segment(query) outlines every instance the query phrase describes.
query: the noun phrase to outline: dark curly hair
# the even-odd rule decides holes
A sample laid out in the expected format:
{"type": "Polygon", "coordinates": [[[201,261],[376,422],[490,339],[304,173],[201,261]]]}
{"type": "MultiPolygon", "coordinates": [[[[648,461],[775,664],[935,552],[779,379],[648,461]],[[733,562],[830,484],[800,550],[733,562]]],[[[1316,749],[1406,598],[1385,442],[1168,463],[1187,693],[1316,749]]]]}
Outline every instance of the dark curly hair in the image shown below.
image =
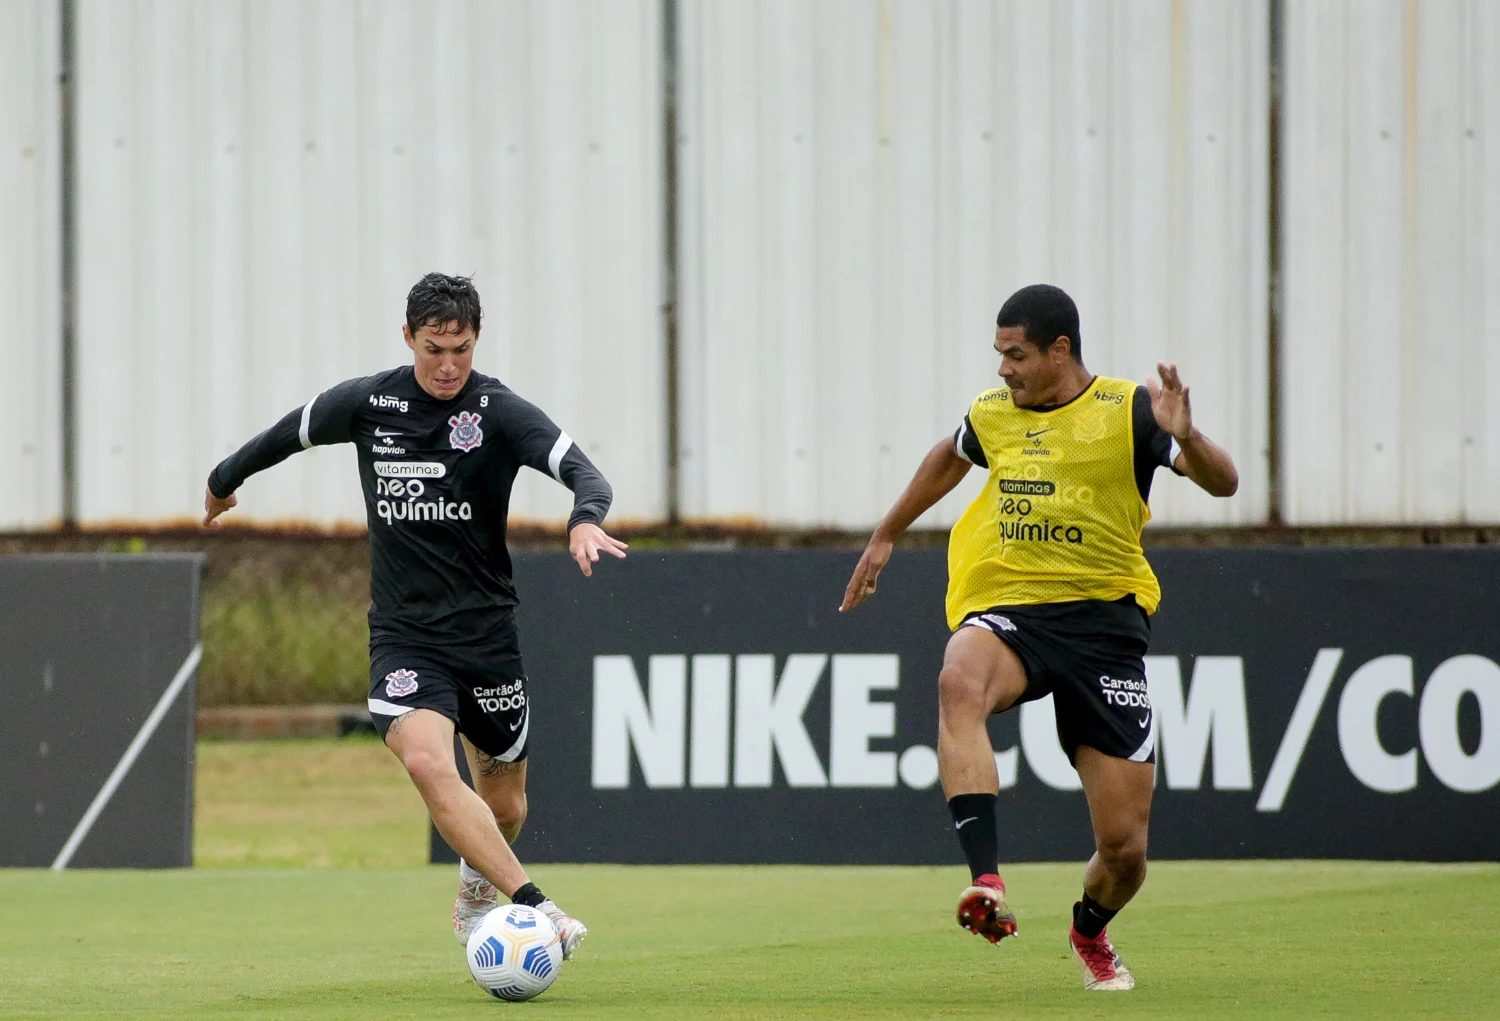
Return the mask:
{"type": "Polygon", "coordinates": [[[479,296],[470,277],[452,276],[432,271],[422,277],[409,291],[406,307],[406,323],[413,337],[424,325],[441,329],[456,323],[458,333],[469,327],[477,335],[481,327],[482,311],[479,296]]]}

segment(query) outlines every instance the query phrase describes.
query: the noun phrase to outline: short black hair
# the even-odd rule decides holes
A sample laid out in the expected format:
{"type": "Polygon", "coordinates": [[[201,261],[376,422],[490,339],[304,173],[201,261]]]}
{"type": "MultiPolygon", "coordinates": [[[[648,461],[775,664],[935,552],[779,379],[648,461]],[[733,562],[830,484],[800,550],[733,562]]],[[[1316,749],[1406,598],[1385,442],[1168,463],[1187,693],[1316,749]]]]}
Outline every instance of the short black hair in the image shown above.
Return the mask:
{"type": "Polygon", "coordinates": [[[458,323],[458,333],[467,328],[478,334],[481,325],[482,311],[479,296],[470,277],[448,275],[431,271],[422,277],[409,291],[406,307],[406,323],[413,336],[424,326],[444,327],[451,323],[458,323]]]}
{"type": "Polygon", "coordinates": [[[1049,349],[1058,337],[1069,337],[1072,358],[1081,361],[1078,310],[1072,298],[1060,288],[1045,284],[1034,284],[1022,288],[1010,296],[999,311],[996,321],[997,327],[1020,327],[1024,329],[1025,339],[1041,351],[1049,349]]]}

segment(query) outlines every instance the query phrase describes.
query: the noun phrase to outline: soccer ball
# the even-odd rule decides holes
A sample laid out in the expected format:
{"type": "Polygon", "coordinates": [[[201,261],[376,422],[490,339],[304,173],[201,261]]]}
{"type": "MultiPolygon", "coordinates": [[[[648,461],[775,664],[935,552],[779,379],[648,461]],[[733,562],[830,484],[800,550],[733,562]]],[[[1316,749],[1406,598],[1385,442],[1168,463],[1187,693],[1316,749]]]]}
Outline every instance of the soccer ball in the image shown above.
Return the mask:
{"type": "Polygon", "coordinates": [[[473,931],[468,940],[466,956],[471,973],[478,984],[496,997],[509,1001],[526,1001],[545,991],[556,979],[562,963],[561,941],[550,919],[536,908],[515,904],[500,906],[488,913],[473,931]]]}

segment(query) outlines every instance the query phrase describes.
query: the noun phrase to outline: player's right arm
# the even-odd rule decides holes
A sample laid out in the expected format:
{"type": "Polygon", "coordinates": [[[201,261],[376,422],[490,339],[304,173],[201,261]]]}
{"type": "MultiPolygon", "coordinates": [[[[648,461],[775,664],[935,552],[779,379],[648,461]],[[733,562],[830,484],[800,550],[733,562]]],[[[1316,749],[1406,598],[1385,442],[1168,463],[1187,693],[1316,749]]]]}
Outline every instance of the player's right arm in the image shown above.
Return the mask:
{"type": "Polygon", "coordinates": [[[876,528],[853,573],[840,608],[841,613],[851,610],[875,592],[878,576],[890,559],[894,542],[917,518],[955,488],[975,462],[965,447],[965,440],[973,436],[966,416],[965,425],[956,437],[945,437],[927,453],[909,484],[876,528]]]}
{"type": "Polygon", "coordinates": [[[287,414],[275,424],[253,438],[215,467],[208,477],[205,495],[203,526],[215,526],[217,517],[237,504],[236,491],[249,476],[278,464],[294,453],[312,446],[346,442],[351,439],[355,412],[361,407],[369,389],[368,378],[357,378],[340,383],[287,414]]]}

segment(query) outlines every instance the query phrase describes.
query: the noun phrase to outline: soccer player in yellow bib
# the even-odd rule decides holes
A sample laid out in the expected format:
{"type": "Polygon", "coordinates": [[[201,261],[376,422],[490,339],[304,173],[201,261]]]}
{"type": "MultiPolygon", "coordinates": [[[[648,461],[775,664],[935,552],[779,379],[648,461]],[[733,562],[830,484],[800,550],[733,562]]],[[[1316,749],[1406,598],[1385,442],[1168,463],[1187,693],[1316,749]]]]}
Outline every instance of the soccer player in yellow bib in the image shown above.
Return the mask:
{"type": "Polygon", "coordinates": [[[995,341],[1004,386],[978,395],[955,435],[937,442],[869,541],[849,584],[840,611],[850,610],[872,594],[897,537],[976,466],[989,470],[988,482],[951,531],[946,609],[951,636],[938,680],[940,777],[973,881],[958,900],[958,924],[994,943],[1017,931],[1000,872],[995,810],[998,780],[986,717],[1052,693],[1060,741],[1082,780],[1096,843],[1068,937],[1087,989],[1126,990],[1135,983],[1109,942],[1105,927],[1143,885],[1153,779],[1154,735],[1143,660],[1161,590],[1140,546],[1153,472],[1167,466],[1215,496],[1232,496],[1239,480],[1231,457],[1193,425],[1188,392],[1173,365],[1161,365],[1148,385],[1090,374],[1080,356],[1079,316],[1073,300],[1058,287],[1034,284],[1011,295],[998,314],[995,341]]]}

